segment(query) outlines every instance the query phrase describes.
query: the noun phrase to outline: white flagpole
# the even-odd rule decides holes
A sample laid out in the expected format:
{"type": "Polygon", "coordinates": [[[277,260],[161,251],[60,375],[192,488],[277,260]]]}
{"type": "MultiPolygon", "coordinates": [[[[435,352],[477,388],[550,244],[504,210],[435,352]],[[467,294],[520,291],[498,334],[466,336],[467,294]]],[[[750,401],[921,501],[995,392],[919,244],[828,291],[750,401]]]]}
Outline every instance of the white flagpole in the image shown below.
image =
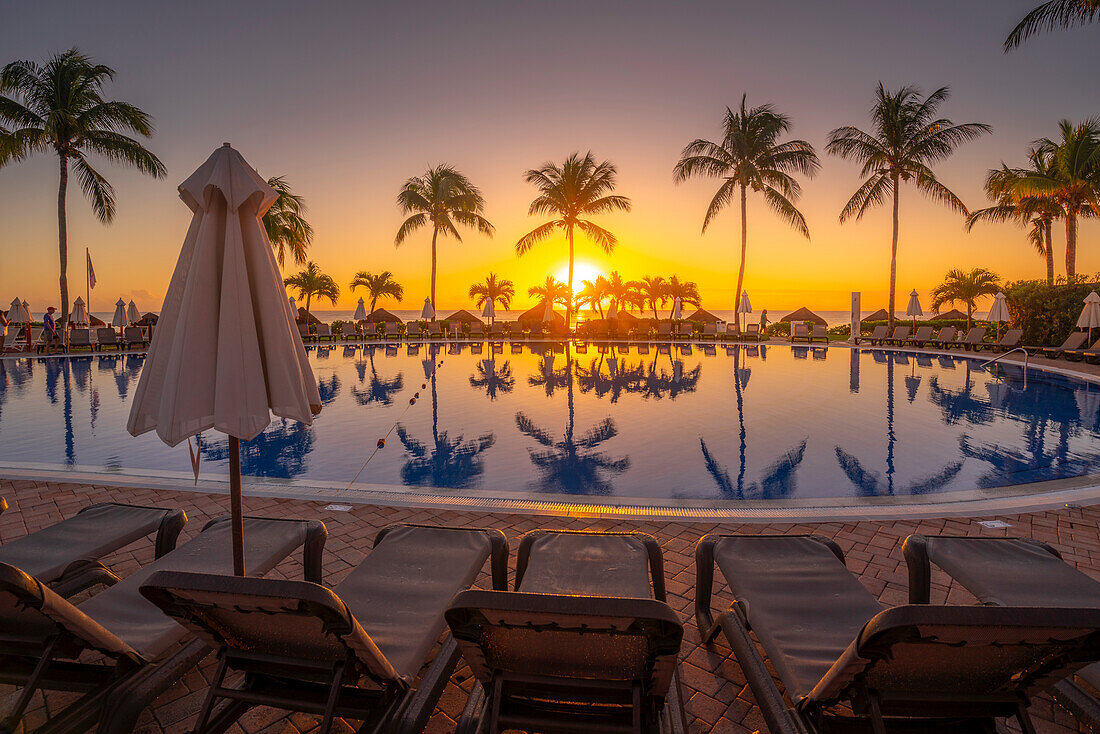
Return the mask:
{"type": "Polygon", "coordinates": [[[90,290],[91,286],[90,285],[91,270],[90,263],[90,250],[86,246],[86,301],[89,318],[89,328],[90,326],[91,313],[90,290]]]}

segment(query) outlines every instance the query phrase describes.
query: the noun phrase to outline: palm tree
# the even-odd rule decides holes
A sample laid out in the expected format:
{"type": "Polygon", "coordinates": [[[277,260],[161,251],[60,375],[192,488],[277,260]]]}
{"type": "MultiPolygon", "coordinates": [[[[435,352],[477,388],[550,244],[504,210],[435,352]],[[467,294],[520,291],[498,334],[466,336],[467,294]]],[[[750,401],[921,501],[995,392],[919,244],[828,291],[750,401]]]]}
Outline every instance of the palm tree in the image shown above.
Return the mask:
{"type": "Polygon", "coordinates": [[[541,304],[551,303],[557,305],[559,304],[568,308],[571,301],[570,295],[571,291],[567,285],[559,281],[554,276],[547,276],[546,281],[541,285],[533,286],[528,289],[528,295],[540,299],[537,301],[541,304]]]}
{"type": "Polygon", "coordinates": [[[801,187],[792,175],[798,172],[811,178],[821,165],[812,144],[802,140],[778,141],[791,127],[790,117],[776,111],[771,103],[749,109],[744,94],[737,112],[727,107],[722,124],[723,137],[720,143],[698,138],[685,146],[674,169],[674,181],[678,183],[695,176],[722,178],[723,182],[709,204],[702,226],[703,234],[716,215],[739,194],[741,218],[741,254],[736,291],[735,305],[740,302],[745,272],[747,244],[747,190],[762,193],[765,201],[772,210],[809,240],[809,230],[803,216],[794,205],[801,193],[801,187]]]}
{"type": "Polygon", "coordinates": [[[294,193],[289,183],[283,175],[267,179],[267,183],[275,190],[277,197],[270,209],[263,215],[262,222],[269,240],[276,252],[276,256],[280,266],[284,266],[287,251],[289,251],[296,265],[303,265],[307,259],[307,251],[313,239],[314,234],[312,226],[305,218],[306,206],[304,198],[294,193]]]}
{"type": "Polygon", "coordinates": [[[965,303],[967,311],[967,328],[970,328],[973,311],[979,298],[994,295],[1000,291],[1001,283],[998,275],[984,268],[975,268],[968,273],[956,268],[948,271],[943,282],[932,290],[932,309],[938,312],[943,304],[965,303]]]}
{"type": "Polygon", "coordinates": [[[597,225],[585,217],[618,211],[629,212],[632,205],[627,197],[610,193],[616,188],[617,168],[607,160],[598,164],[590,151],[582,157],[577,153],[572,154],[560,165],[550,162],[544,163],[540,168],[528,170],[524,179],[537,187],[539,194],[529,206],[529,215],[549,215],[555,218],[539,226],[519,239],[515,246],[517,255],[523,255],[539,242],[546,239],[559,229],[565,231],[569,249],[567,286],[569,295],[567,306],[566,323],[571,324],[574,262],[574,230],[579,229],[610,255],[618,240],[613,233],[597,225]]]}
{"type": "Polygon", "coordinates": [[[583,305],[587,305],[590,309],[599,313],[601,320],[604,316],[603,303],[608,297],[608,280],[602,276],[598,276],[594,281],[581,280],[582,288],[576,295],[575,304],[578,309],[583,305]]]}
{"type": "Polygon", "coordinates": [[[606,278],[606,291],[609,301],[609,307],[614,306],[618,309],[628,306],[637,305],[639,301],[638,290],[641,284],[636,281],[625,281],[617,271],[612,271],[606,278]]]}
{"type": "Polygon", "coordinates": [[[410,234],[430,224],[432,228],[432,260],[430,301],[434,310],[436,303],[437,243],[440,234],[453,237],[457,242],[462,243],[459,226],[472,228],[491,238],[495,228],[483,215],[485,201],[479,189],[463,174],[450,165],[441,164],[427,170],[423,175],[408,179],[397,196],[397,202],[403,214],[410,214],[400,227],[395,237],[395,246],[399,246],[410,234]]]}
{"type": "Polygon", "coordinates": [[[138,107],[121,101],[105,100],[102,95],[104,85],[113,79],[115,72],[110,67],[92,62],[90,58],[75,48],[50,57],[43,66],[28,60],[13,61],[0,69],[0,124],[12,125],[6,144],[0,144],[0,164],[36,152],[52,151],[58,156],[60,175],[57,204],[59,244],[61,313],[62,324],[67,320],[69,299],[67,275],[68,255],[66,201],[70,165],[97,219],[107,225],[116,215],[116,202],[113,187],[89,162],[87,154],[94,153],[113,163],[123,164],[155,178],[165,177],[166,169],[162,162],[127,132],[147,138],[153,134],[153,119],[138,107]]]}
{"type": "Polygon", "coordinates": [[[1013,169],[1002,163],[1002,167],[988,172],[985,184],[986,193],[996,205],[972,212],[967,219],[966,227],[969,232],[978,221],[1000,222],[1013,221],[1031,227],[1028,237],[1040,255],[1045,258],[1048,284],[1054,284],[1054,257],[1052,241],[1052,230],[1053,220],[1062,216],[1064,210],[1051,196],[1021,195],[1017,189],[1020,179],[1032,173],[1050,174],[1050,155],[1042,155],[1033,147],[1029,152],[1030,169],[1013,169]]]}
{"type": "Polygon", "coordinates": [[[403,286],[396,281],[391,271],[383,271],[377,275],[364,271],[358,271],[349,284],[349,288],[353,293],[356,288],[361,286],[366,288],[371,299],[370,304],[370,314],[374,313],[377,301],[381,298],[392,297],[398,302],[402,302],[404,291],[403,286]]]}
{"type": "Polygon", "coordinates": [[[515,294],[514,285],[511,280],[500,278],[491,271],[483,282],[472,284],[469,289],[468,296],[473,299],[478,307],[482,307],[486,301],[492,301],[494,305],[499,304],[502,309],[508,309],[515,294]]]}
{"type": "Polygon", "coordinates": [[[1100,215],[1100,119],[1090,118],[1075,126],[1068,119],[1060,122],[1060,139],[1045,138],[1035,141],[1034,146],[1039,156],[1050,156],[1050,166],[1045,170],[1029,171],[1014,185],[1014,190],[1024,196],[1048,197],[1063,208],[1066,226],[1066,264],[1067,276],[1071,281],[1075,276],[1076,254],[1079,216],[1100,215]]]}
{"type": "Polygon", "coordinates": [[[1085,25],[1095,21],[1100,8],[1100,0],[1048,0],[1029,12],[1017,25],[1005,40],[1004,47],[1005,52],[1017,47],[1025,40],[1043,30],[1066,29],[1085,25]]]}
{"type": "Polygon", "coordinates": [[[309,315],[311,298],[315,295],[330,300],[334,306],[340,295],[340,289],[332,277],[322,273],[316,263],[310,261],[306,263],[306,268],[295,275],[284,279],[284,285],[296,289],[298,294],[298,300],[305,298],[305,312],[309,315]]]}
{"type": "Polygon", "coordinates": [[[658,306],[662,305],[668,301],[667,288],[667,282],[660,276],[655,277],[647,276],[642,278],[637,289],[639,301],[642,305],[642,309],[647,307],[652,309],[655,321],[659,318],[657,311],[658,306]]]}
{"type": "Polygon", "coordinates": [[[672,275],[666,283],[664,290],[666,297],[675,304],[675,298],[680,298],[681,304],[691,305],[698,309],[701,305],[701,301],[697,283],[690,281],[680,281],[677,275],[672,275]]]}
{"type": "Polygon", "coordinates": [[[949,119],[935,117],[938,108],[949,96],[949,87],[942,87],[922,99],[922,92],[910,84],[890,93],[880,81],[876,93],[876,101],[871,113],[873,133],[867,133],[853,126],[840,127],[830,132],[826,149],[829,153],[861,162],[863,182],[841,212],[839,221],[858,220],[870,209],[886,202],[892,196],[893,214],[889,295],[889,328],[894,328],[897,248],[899,228],[899,192],[901,183],[912,181],[919,191],[968,216],[968,212],[962,201],[936,178],[930,166],[949,157],[960,145],[991,131],[990,126],[980,123],[955,124],[949,119]]]}

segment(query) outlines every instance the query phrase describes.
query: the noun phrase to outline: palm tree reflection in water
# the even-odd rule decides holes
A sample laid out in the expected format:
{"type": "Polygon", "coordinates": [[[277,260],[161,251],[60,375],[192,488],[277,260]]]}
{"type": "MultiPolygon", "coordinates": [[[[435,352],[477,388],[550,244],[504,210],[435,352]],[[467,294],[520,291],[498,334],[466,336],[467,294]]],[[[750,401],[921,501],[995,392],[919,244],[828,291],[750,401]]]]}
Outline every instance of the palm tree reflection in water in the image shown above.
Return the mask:
{"type": "Polygon", "coordinates": [[[530,376],[529,381],[532,386],[543,386],[550,397],[555,389],[563,387],[567,390],[567,404],[568,416],[565,431],[560,441],[556,440],[550,432],[539,427],[522,411],[516,412],[515,421],[520,432],[537,442],[543,449],[529,449],[530,458],[538,472],[538,478],[530,484],[539,491],[571,494],[608,495],[614,493],[610,477],[620,475],[629,469],[630,463],[629,457],[611,458],[597,448],[602,444],[618,435],[618,430],[611,416],[604,418],[578,438],[575,434],[574,377],[570,345],[565,345],[566,365],[560,370],[553,370],[553,354],[544,355],[541,376],[530,376]]]}
{"type": "MultiPolygon", "coordinates": [[[[315,440],[314,428],[292,420],[276,418],[266,430],[250,441],[240,441],[241,463],[241,473],[246,476],[293,478],[303,473],[306,468],[306,458],[313,451],[315,440]]],[[[200,438],[198,442],[201,456],[209,460],[225,461],[229,459],[228,440],[207,441],[200,438]]]]}
{"type": "Polygon", "coordinates": [[[500,395],[511,393],[514,388],[515,382],[510,362],[506,360],[498,369],[495,358],[480,360],[475,367],[475,373],[470,375],[469,380],[470,386],[484,391],[491,401],[496,399],[500,395]]]}
{"type": "MultiPolygon", "coordinates": [[[[393,404],[393,395],[401,391],[404,386],[404,375],[399,372],[395,378],[382,378],[378,375],[374,361],[375,346],[368,345],[363,348],[368,355],[370,371],[370,378],[365,389],[353,386],[350,393],[359,405],[366,405],[370,403],[376,403],[387,406],[393,404]]],[[[354,365],[361,385],[366,379],[366,373],[367,363],[358,362],[354,365]]]]}

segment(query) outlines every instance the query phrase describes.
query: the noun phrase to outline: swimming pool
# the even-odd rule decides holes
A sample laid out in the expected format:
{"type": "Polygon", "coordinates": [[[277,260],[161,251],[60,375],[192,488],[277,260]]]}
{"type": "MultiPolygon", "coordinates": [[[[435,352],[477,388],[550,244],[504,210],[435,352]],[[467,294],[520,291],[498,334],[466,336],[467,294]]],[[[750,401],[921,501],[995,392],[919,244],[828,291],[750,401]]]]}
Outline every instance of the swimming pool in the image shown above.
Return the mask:
{"type": "MultiPolygon", "coordinates": [[[[338,487],[445,488],[498,497],[569,497],[572,502],[624,499],[642,502],[784,500],[922,496],[1089,475],[1100,467],[1100,386],[1046,371],[1010,366],[981,370],[977,359],[841,347],[686,345],[583,346],[558,344],[336,345],[308,349],[325,407],[311,428],[277,419],[260,438],[242,445],[244,475],[338,487]]],[[[133,439],[123,428],[144,356],[123,354],[66,358],[0,360],[0,467],[55,465],[62,470],[191,477],[187,445],[169,449],[151,434],[133,439]]],[[[210,431],[199,441],[203,476],[227,473],[226,439],[210,431]]]]}

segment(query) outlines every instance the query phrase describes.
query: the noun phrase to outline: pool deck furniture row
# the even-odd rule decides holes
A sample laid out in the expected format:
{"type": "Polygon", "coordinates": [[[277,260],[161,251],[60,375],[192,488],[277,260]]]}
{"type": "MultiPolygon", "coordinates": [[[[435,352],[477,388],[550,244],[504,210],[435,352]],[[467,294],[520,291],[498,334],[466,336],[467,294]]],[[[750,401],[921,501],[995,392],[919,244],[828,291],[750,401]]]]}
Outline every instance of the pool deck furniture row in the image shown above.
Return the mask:
{"type": "MultiPolygon", "coordinates": [[[[363,722],[362,731],[423,732],[460,658],[473,675],[456,731],[685,731],[681,650],[686,631],[669,599],[662,548],[654,536],[635,530],[527,530],[519,540],[512,591],[508,591],[508,542],[500,530],[401,523],[382,528],[365,558],[333,587],[321,584],[326,528],[318,520],[250,517],[245,524],[249,577],[229,576],[225,520],[212,520],[193,538],[76,605],[41,580],[10,564],[0,563],[0,681],[22,687],[5,724],[15,728],[36,688],[76,690],[85,694],[44,721],[37,731],[132,731],[142,708],[214,650],[217,668],[203,697],[194,732],[222,732],[255,706],[270,706],[322,716],[320,733],[327,734],[337,717],[363,722]],[[258,578],[303,545],[305,581],[258,578]],[[493,590],[470,589],[488,562],[493,590]],[[105,661],[77,660],[84,650],[97,650],[105,661]],[[441,649],[428,664],[441,633],[449,627],[441,649]],[[236,671],[245,675],[231,687],[224,680],[236,671]]],[[[702,642],[725,636],[772,733],[896,729],[991,730],[998,719],[1015,718],[1023,732],[1037,731],[1028,710],[1033,699],[1052,690],[1082,724],[1098,724],[1094,664],[1100,660],[1100,583],[1066,564],[1052,548],[1026,539],[910,535],[902,546],[908,574],[909,603],[881,603],[855,576],[837,542],[812,533],[775,534],[711,533],[695,542],[694,613],[702,642]],[[931,563],[976,595],[979,604],[931,604],[931,563]],[[714,568],[719,568],[734,599],[728,610],[713,617],[714,568]]],[[[78,514],[61,525],[90,522],[78,514]]],[[[28,544],[52,526],[23,537],[28,544]]]]}

